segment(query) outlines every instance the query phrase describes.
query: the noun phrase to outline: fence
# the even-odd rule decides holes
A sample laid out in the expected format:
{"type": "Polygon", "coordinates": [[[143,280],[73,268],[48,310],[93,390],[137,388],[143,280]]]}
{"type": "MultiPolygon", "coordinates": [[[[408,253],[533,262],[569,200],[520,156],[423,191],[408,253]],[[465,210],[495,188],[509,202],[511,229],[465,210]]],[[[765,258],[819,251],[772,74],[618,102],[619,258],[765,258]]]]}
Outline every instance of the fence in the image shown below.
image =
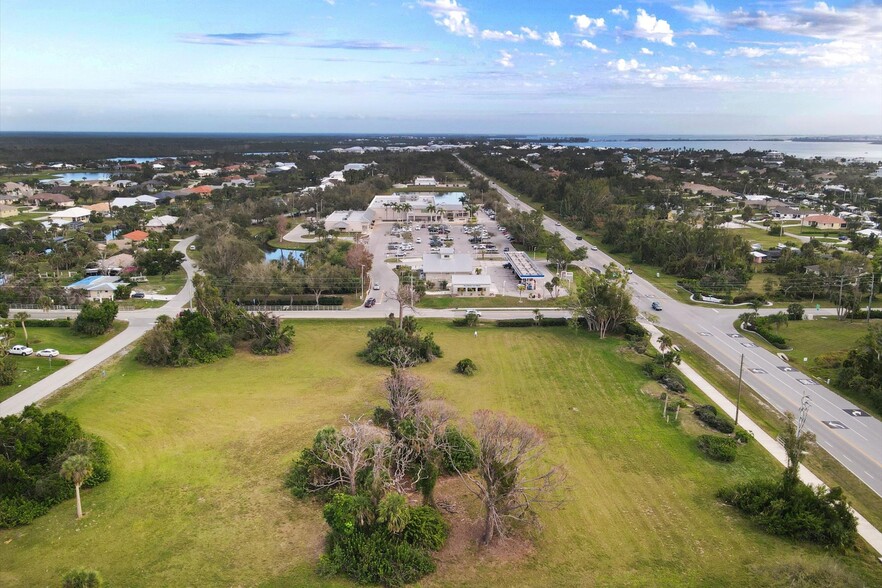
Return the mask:
{"type": "Polygon", "coordinates": [[[239,307],[251,312],[255,312],[259,311],[266,312],[297,311],[341,311],[345,309],[340,305],[292,305],[243,305],[239,307]]]}

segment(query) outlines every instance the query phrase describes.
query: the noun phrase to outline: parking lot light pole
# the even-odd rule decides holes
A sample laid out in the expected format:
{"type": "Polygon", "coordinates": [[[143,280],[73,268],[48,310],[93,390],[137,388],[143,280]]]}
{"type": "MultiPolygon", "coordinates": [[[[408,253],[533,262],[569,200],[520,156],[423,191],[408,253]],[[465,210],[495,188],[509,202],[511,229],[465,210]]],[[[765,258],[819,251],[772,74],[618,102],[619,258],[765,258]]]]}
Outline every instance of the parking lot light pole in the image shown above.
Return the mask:
{"type": "Polygon", "coordinates": [[[361,270],[361,283],[360,296],[360,300],[364,298],[364,269],[365,265],[364,264],[360,264],[361,270]]]}

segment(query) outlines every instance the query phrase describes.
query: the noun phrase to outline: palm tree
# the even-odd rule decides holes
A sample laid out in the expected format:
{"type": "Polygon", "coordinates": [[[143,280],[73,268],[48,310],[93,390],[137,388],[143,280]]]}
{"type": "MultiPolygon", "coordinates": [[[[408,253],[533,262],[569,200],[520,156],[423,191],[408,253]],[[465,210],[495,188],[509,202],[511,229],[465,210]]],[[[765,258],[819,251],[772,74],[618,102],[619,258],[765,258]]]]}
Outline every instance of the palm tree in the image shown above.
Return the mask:
{"type": "Polygon", "coordinates": [[[3,321],[0,325],[0,357],[4,356],[7,354],[16,334],[16,330],[11,322],[3,321]]]}
{"type": "Polygon", "coordinates": [[[29,319],[30,315],[25,312],[19,312],[14,315],[13,319],[18,322],[19,322],[22,328],[25,341],[25,345],[27,346],[29,342],[29,336],[26,328],[25,321],[29,319]]]}
{"type": "Polygon", "coordinates": [[[669,349],[671,349],[673,346],[672,338],[668,334],[663,334],[657,339],[661,352],[664,353],[669,349]]]}
{"type": "Polygon", "coordinates": [[[431,215],[431,221],[429,222],[435,222],[435,216],[438,211],[438,209],[434,203],[430,203],[426,208],[425,211],[431,215]]]}
{"type": "Polygon", "coordinates": [[[76,496],[77,518],[79,519],[83,517],[80,494],[80,487],[85,480],[92,474],[93,466],[89,456],[78,454],[67,458],[61,467],[60,473],[62,477],[74,484],[75,488],[76,496]]]}
{"type": "Polygon", "coordinates": [[[411,204],[406,202],[402,204],[401,205],[401,209],[404,213],[404,220],[407,221],[408,215],[408,214],[412,209],[413,208],[411,204]]]}

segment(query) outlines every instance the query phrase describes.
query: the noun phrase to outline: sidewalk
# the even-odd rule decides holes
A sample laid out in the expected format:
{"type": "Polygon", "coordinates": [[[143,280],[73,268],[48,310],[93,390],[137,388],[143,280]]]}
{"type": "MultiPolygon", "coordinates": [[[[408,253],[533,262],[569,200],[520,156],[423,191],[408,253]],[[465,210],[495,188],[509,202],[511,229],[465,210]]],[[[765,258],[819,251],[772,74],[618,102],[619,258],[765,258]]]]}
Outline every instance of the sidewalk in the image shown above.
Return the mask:
{"type": "MultiPolygon", "coordinates": [[[[691,381],[715,404],[730,417],[734,419],[735,413],[735,405],[684,361],[678,367],[682,374],[691,381]]],[[[756,441],[772,455],[777,461],[786,466],[787,461],[785,451],[783,447],[745,414],[742,410],[739,416],[739,426],[752,433],[756,441]]],[[[852,508],[857,521],[858,534],[878,553],[882,555],[882,533],[868,522],[863,516],[852,508]]],[[[813,473],[804,466],[799,466],[800,479],[805,483],[812,486],[824,486],[823,482],[813,473]]],[[[649,331],[652,345],[660,351],[657,340],[662,334],[660,330],[652,324],[641,322],[642,326],[649,331]]]]}

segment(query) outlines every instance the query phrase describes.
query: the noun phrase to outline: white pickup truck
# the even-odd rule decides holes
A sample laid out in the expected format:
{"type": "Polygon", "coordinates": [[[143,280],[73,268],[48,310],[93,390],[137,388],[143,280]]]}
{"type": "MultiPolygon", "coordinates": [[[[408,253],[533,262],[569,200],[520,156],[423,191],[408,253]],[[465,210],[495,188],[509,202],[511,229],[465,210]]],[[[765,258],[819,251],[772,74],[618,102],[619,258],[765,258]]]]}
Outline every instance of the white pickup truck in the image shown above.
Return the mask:
{"type": "Polygon", "coordinates": [[[29,347],[22,345],[15,345],[9,349],[9,354],[14,355],[19,355],[28,356],[33,354],[33,349],[29,347]]]}

